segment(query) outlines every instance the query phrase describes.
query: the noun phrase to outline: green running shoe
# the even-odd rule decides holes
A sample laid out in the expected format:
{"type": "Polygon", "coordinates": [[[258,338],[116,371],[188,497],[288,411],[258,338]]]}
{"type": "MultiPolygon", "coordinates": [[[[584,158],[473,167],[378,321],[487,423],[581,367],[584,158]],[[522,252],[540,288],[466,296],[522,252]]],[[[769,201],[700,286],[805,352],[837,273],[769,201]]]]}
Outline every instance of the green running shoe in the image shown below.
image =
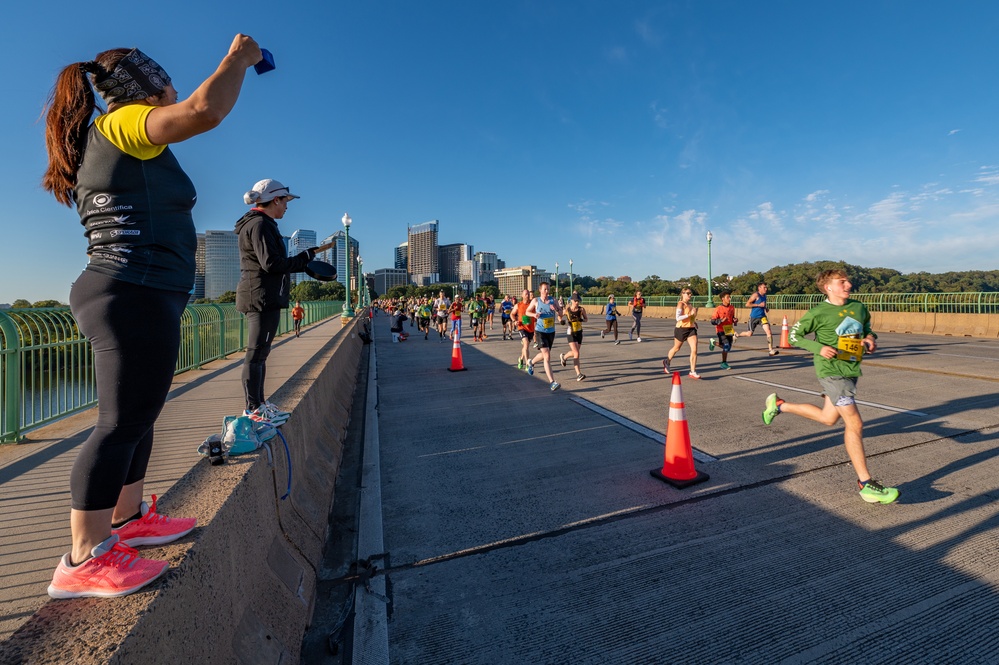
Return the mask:
{"type": "Polygon", "coordinates": [[[518,359],[518,363],[517,365],[518,369],[524,369],[524,363],[522,358],[520,358],[518,359]]]}
{"type": "Polygon", "coordinates": [[[779,412],[779,409],[777,404],[778,398],[775,392],[766,397],[765,408],[762,413],[762,417],[763,421],[766,425],[770,425],[779,412]]]}
{"type": "Polygon", "coordinates": [[[731,369],[729,364],[727,362],[723,362],[718,366],[723,370],[727,370],[731,369]]]}
{"type": "Polygon", "coordinates": [[[888,487],[884,487],[876,481],[872,479],[867,482],[862,484],[858,481],[860,488],[860,495],[863,500],[869,503],[874,503],[889,504],[898,499],[899,492],[896,488],[888,487]]]}
{"type": "Polygon", "coordinates": [[[716,339],[712,338],[709,341],[709,351],[714,351],[716,344],[715,340],[716,339]]]}

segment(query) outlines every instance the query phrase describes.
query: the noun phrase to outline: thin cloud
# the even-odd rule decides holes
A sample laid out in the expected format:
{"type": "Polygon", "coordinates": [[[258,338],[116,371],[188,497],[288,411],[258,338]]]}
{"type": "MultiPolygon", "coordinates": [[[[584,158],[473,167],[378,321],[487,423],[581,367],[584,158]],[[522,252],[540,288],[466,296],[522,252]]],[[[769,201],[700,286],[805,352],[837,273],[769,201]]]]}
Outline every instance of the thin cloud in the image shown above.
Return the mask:
{"type": "Polygon", "coordinates": [[[961,131],[960,129],[953,129],[948,132],[948,136],[952,136],[961,131]]]}

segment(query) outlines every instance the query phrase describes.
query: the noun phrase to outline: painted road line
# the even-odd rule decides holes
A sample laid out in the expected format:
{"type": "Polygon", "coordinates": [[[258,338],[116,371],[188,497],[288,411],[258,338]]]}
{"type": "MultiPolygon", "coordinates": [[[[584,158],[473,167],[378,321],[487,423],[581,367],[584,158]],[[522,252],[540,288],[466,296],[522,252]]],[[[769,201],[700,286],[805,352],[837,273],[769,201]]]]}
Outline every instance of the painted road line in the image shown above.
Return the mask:
{"type": "Polygon", "coordinates": [[[416,458],[425,458],[469,452],[505,445],[550,439],[558,437],[567,436],[589,431],[614,427],[611,425],[600,426],[560,432],[551,434],[500,442],[493,444],[455,449],[420,455],[416,458]]]}
{"type": "MultiPolygon", "coordinates": [[[[816,396],[822,396],[821,392],[794,387],[742,376],[734,376],[735,379],[766,385],[781,389],[785,391],[790,391],[808,394],[816,396]]],[[[905,409],[866,401],[856,400],[857,404],[871,407],[883,410],[921,417],[929,417],[930,414],[918,411],[905,409]]]]}
{"type": "MultiPolygon", "coordinates": [[[[580,397],[572,396],[570,400],[603,416],[635,432],[655,441],[660,445],[665,445],[665,434],[644,426],[626,418],[615,412],[608,410],[580,397]]],[[[692,454],[695,460],[702,462],[717,462],[718,459],[692,447],[692,454]]]]}

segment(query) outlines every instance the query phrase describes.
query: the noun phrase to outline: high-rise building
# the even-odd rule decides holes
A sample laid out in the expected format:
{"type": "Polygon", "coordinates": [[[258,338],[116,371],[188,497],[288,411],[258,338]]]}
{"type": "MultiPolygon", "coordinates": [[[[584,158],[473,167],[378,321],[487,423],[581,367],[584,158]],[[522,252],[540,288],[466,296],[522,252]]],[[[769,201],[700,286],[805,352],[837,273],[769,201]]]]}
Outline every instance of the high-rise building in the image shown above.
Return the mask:
{"type": "MultiPolygon", "coordinates": [[[[302,229],[296,229],[289,238],[287,244],[287,252],[289,257],[294,256],[309,248],[318,246],[316,232],[312,230],[302,229]]],[[[302,281],[313,279],[303,272],[291,273],[291,283],[294,285],[302,281]]]]}
{"type": "Polygon", "coordinates": [[[197,237],[196,255],[195,257],[196,263],[195,284],[189,300],[192,302],[205,297],[205,234],[198,232],[197,237]]]}
{"type": "Polygon", "coordinates": [[[350,251],[349,255],[351,285],[346,285],[348,257],[345,244],[346,232],[340,229],[324,239],[321,244],[335,243],[332,248],[318,254],[316,258],[331,264],[336,268],[338,281],[349,291],[357,285],[359,278],[357,272],[357,258],[359,254],[359,242],[354,238],[350,238],[350,251]]]}
{"type": "Polygon", "coordinates": [[[408,228],[408,274],[411,282],[420,286],[424,286],[440,282],[438,242],[438,236],[439,220],[434,220],[408,228]]]}
{"type": "Polygon", "coordinates": [[[547,271],[533,266],[521,266],[521,267],[498,270],[494,273],[501,294],[514,296],[519,299],[521,293],[524,289],[528,289],[538,296],[538,285],[544,281],[551,281],[547,271]]]}
{"type": "Polygon", "coordinates": [[[374,271],[374,291],[382,296],[395,286],[405,286],[408,282],[408,277],[405,269],[391,268],[382,268],[374,271]]]}
{"type": "Polygon", "coordinates": [[[459,243],[444,245],[439,246],[439,277],[441,283],[457,283],[461,281],[461,275],[460,266],[462,261],[467,261],[472,260],[474,251],[473,246],[459,243]]]}
{"type": "Polygon", "coordinates": [[[238,235],[233,230],[207,230],[204,235],[204,297],[214,300],[228,291],[235,291],[240,278],[240,272],[238,242],[238,235]]]}
{"type": "Polygon", "coordinates": [[[474,254],[474,260],[477,265],[478,277],[481,283],[495,281],[494,273],[502,267],[496,253],[488,252],[478,252],[474,254]]]}
{"type": "Polygon", "coordinates": [[[477,263],[472,259],[462,260],[459,265],[459,282],[463,287],[466,293],[471,293],[478,289],[481,284],[480,276],[477,263]]]}
{"type": "Polygon", "coordinates": [[[395,248],[394,265],[394,269],[400,269],[407,270],[408,254],[408,241],[403,243],[402,243],[395,248]]]}

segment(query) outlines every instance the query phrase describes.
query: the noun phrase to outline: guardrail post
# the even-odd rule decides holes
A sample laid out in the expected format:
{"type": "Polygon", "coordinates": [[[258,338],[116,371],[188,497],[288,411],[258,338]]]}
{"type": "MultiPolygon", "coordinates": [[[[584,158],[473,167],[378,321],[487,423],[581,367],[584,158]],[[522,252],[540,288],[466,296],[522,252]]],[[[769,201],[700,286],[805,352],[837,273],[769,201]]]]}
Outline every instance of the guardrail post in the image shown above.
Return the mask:
{"type": "Polygon", "coordinates": [[[15,322],[4,312],[0,310],[0,328],[4,336],[6,348],[0,348],[0,352],[5,358],[4,365],[4,403],[1,405],[6,426],[0,433],[0,442],[15,442],[19,440],[21,427],[20,418],[21,384],[21,351],[19,330],[15,322]]]}
{"type": "Polygon", "coordinates": [[[194,367],[199,368],[203,365],[201,338],[201,318],[200,314],[196,308],[189,305],[185,308],[190,312],[192,323],[192,334],[193,339],[192,344],[192,360],[194,367]]]}

